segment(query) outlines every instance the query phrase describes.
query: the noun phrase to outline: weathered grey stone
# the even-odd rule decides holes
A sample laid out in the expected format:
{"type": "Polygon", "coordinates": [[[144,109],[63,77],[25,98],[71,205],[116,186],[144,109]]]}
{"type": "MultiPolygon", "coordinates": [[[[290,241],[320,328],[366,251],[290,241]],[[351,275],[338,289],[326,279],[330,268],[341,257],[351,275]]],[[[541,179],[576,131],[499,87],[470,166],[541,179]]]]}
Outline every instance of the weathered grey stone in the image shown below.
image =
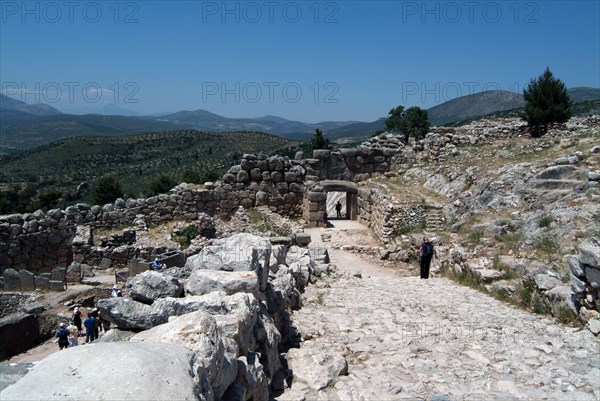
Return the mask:
{"type": "Polygon", "coordinates": [[[35,288],[39,290],[50,290],[50,278],[45,275],[40,275],[35,277],[35,288]]]}
{"type": "Polygon", "coordinates": [[[539,290],[544,291],[549,290],[561,284],[561,282],[558,278],[546,273],[541,274],[537,274],[535,277],[535,281],[536,285],[539,290]]]}
{"type": "Polygon", "coordinates": [[[255,271],[235,271],[231,272],[225,271],[197,269],[193,271],[188,280],[185,281],[184,287],[186,294],[195,295],[202,295],[217,291],[222,291],[229,295],[239,292],[250,293],[258,297],[259,289],[258,277],[255,271]]]}
{"type": "Polygon", "coordinates": [[[98,267],[99,270],[104,270],[110,268],[112,261],[108,258],[102,258],[98,267]]]}
{"type": "Polygon", "coordinates": [[[243,400],[251,400],[269,401],[269,391],[268,379],[263,370],[263,366],[257,361],[255,356],[252,354],[253,363],[249,363],[246,356],[240,357],[237,361],[237,376],[236,381],[232,384],[232,388],[227,390],[223,397],[223,401],[243,400]]]}
{"type": "Polygon", "coordinates": [[[129,280],[128,279],[129,295],[132,299],[148,304],[152,304],[157,298],[173,297],[178,298],[183,292],[183,285],[178,279],[155,271],[145,271],[129,280]]]}
{"type": "Polygon", "coordinates": [[[106,299],[102,299],[97,302],[97,306],[105,319],[118,328],[124,330],[133,330],[135,331],[146,330],[157,325],[164,323],[168,320],[168,315],[161,314],[157,312],[157,302],[154,302],[152,306],[127,298],[110,298],[106,299]]]}
{"type": "Polygon", "coordinates": [[[574,255],[566,255],[564,259],[568,264],[571,272],[573,275],[581,279],[585,278],[585,265],[581,264],[578,257],[574,255]]]}
{"type": "Polygon", "coordinates": [[[297,233],[293,235],[293,240],[294,244],[299,245],[297,246],[305,247],[309,245],[311,241],[311,235],[306,233],[297,233]]]}
{"type": "Polygon", "coordinates": [[[337,354],[331,355],[315,348],[303,349],[292,348],[288,352],[286,356],[289,368],[293,371],[294,381],[299,381],[304,383],[314,390],[320,390],[325,388],[331,384],[337,377],[348,373],[348,365],[346,359],[341,355],[337,354]]]}
{"type": "Polygon", "coordinates": [[[214,241],[212,246],[204,248],[199,254],[191,256],[186,263],[186,267],[193,270],[202,269],[234,271],[255,271],[259,279],[260,290],[264,291],[267,286],[270,261],[271,245],[268,239],[249,234],[239,234],[223,239],[214,241]]]}
{"type": "MultiPolygon", "coordinates": [[[[0,319],[0,361],[25,351],[39,344],[41,339],[38,318],[33,315],[20,312],[11,314],[4,318],[0,319]]],[[[4,393],[0,393],[0,399],[2,400],[13,399],[5,397],[4,393]]],[[[31,397],[31,392],[28,396],[31,397]]]]}
{"type": "Polygon", "coordinates": [[[9,268],[4,271],[3,275],[4,279],[4,291],[20,291],[21,289],[20,279],[20,275],[18,271],[11,268],[9,268]]]}
{"type": "Polygon", "coordinates": [[[587,322],[586,327],[587,329],[595,335],[598,336],[599,333],[600,335],[600,315],[599,315],[595,318],[591,319],[587,322]]]}
{"type": "Polygon", "coordinates": [[[30,272],[27,270],[20,270],[19,273],[21,289],[21,291],[34,291],[35,289],[35,281],[34,274],[30,272]]]}
{"type": "Polygon", "coordinates": [[[92,270],[91,266],[82,263],[80,266],[81,272],[82,277],[94,277],[95,275],[94,271],[92,270]]]}
{"type": "Polygon", "coordinates": [[[585,292],[586,284],[585,282],[581,280],[577,277],[571,273],[570,277],[571,283],[571,288],[574,293],[581,293],[585,292]]]}
{"type": "Polygon", "coordinates": [[[226,352],[215,318],[211,315],[203,311],[197,311],[184,315],[171,318],[169,322],[138,334],[132,337],[132,341],[153,342],[166,343],[179,345],[193,351],[192,367],[196,382],[202,399],[220,398],[225,390],[234,380],[237,374],[236,354],[232,355],[226,352]]]}
{"type": "Polygon", "coordinates": [[[82,277],[81,270],[81,264],[76,262],[74,262],[67,268],[66,275],[66,279],[68,283],[77,283],[81,282],[82,277]]]}
{"type": "Polygon", "coordinates": [[[62,281],[49,280],[49,289],[52,291],[65,291],[64,282],[62,281]]]}
{"type": "Polygon", "coordinates": [[[66,351],[54,353],[41,361],[23,378],[0,393],[0,399],[7,400],[55,399],[58,393],[63,400],[87,399],[92,400],[118,399],[139,400],[197,400],[197,386],[192,377],[190,370],[192,362],[192,352],[180,346],[165,343],[149,342],[126,343],[120,342],[90,344],[76,347],[66,351]],[[92,388],[90,383],[104,383],[101,390],[92,388]],[[135,380],[130,380],[133,372],[145,372],[135,375],[135,380]],[[73,374],[77,375],[78,380],[73,380],[73,374]],[[114,363],[120,360],[128,363],[114,363]],[[168,374],[164,371],[168,366],[168,374]]]}
{"type": "Polygon", "coordinates": [[[600,269],[600,245],[595,238],[588,238],[582,242],[579,247],[580,252],[579,257],[579,261],[583,264],[595,267],[600,269]]]}
{"type": "Polygon", "coordinates": [[[42,313],[45,309],[44,305],[42,303],[36,302],[30,302],[32,303],[27,303],[21,306],[20,310],[25,313],[34,315],[42,313]]]}
{"type": "Polygon", "coordinates": [[[307,199],[311,202],[326,202],[327,198],[327,193],[325,192],[308,192],[307,197],[307,199]]]}
{"type": "Polygon", "coordinates": [[[59,267],[54,269],[51,272],[51,280],[60,281],[64,281],[65,279],[66,273],[66,269],[64,268],[59,267]]]}
{"type": "Polygon", "coordinates": [[[591,266],[587,266],[586,269],[586,278],[587,280],[593,288],[600,288],[600,269],[591,266]]]}

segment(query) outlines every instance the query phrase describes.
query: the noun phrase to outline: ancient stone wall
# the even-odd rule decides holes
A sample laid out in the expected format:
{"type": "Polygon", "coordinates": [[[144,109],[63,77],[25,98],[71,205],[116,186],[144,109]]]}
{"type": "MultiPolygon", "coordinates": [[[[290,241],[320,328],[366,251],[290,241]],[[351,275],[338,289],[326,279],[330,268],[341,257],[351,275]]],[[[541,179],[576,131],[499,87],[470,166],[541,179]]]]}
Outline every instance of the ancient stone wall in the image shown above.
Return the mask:
{"type": "Polygon", "coordinates": [[[0,216],[0,273],[8,268],[23,269],[28,269],[34,272],[48,272],[57,265],[68,265],[72,260],[71,243],[75,233],[75,226],[65,212],[57,209],[46,212],[38,211],[34,213],[16,214],[5,216],[0,216]]]}
{"type": "Polygon", "coordinates": [[[418,204],[401,203],[386,194],[376,187],[363,187],[358,189],[358,221],[363,224],[371,228],[383,244],[389,244],[403,229],[410,230],[421,227],[425,228],[427,212],[424,205],[418,204]]]}
{"type": "Polygon", "coordinates": [[[241,164],[231,167],[222,179],[223,183],[221,188],[225,195],[219,206],[222,211],[233,213],[240,205],[246,209],[258,206],[268,206],[272,212],[288,216],[301,216],[304,193],[304,182],[306,171],[298,161],[291,160],[287,157],[246,154],[242,157],[241,164]]]}
{"type": "MultiPolygon", "coordinates": [[[[491,143],[492,141],[524,135],[529,135],[527,123],[519,118],[499,120],[479,120],[460,127],[431,127],[430,132],[422,142],[423,147],[430,159],[435,162],[444,162],[446,154],[453,151],[457,146],[466,145],[479,145],[491,143]]],[[[577,135],[589,129],[600,127],[600,115],[581,117],[573,117],[565,124],[556,124],[549,127],[546,137],[556,137],[577,135]]]]}
{"type": "Polygon", "coordinates": [[[3,275],[4,291],[29,291],[42,290],[65,291],[65,286],[66,268],[55,268],[50,272],[35,274],[25,269],[17,270],[9,268],[4,271],[3,275]]]}
{"type": "Polygon", "coordinates": [[[400,165],[408,163],[414,158],[414,153],[411,148],[406,148],[398,136],[387,134],[373,138],[356,148],[344,148],[336,150],[321,149],[313,151],[313,158],[302,160],[302,165],[306,168],[307,179],[317,180],[338,180],[358,182],[374,177],[378,177],[400,165]]]}
{"type": "MultiPolygon", "coordinates": [[[[143,199],[119,199],[113,203],[93,206],[81,203],[62,210],[54,209],[45,213],[41,210],[31,213],[0,216],[0,274],[10,267],[16,270],[28,270],[36,274],[47,272],[58,266],[68,266],[73,260],[72,243],[76,233],[76,226],[90,224],[95,228],[113,228],[139,224],[157,224],[175,220],[196,221],[199,213],[225,216],[234,213],[240,205],[246,208],[268,204],[271,211],[288,216],[302,216],[305,169],[297,162],[291,162],[288,157],[246,154],[242,159],[240,165],[234,166],[223,177],[221,185],[207,185],[205,189],[193,189],[179,186],[173,194],[164,194],[143,199]]],[[[122,259],[123,264],[134,255],[126,254],[122,259]]]]}

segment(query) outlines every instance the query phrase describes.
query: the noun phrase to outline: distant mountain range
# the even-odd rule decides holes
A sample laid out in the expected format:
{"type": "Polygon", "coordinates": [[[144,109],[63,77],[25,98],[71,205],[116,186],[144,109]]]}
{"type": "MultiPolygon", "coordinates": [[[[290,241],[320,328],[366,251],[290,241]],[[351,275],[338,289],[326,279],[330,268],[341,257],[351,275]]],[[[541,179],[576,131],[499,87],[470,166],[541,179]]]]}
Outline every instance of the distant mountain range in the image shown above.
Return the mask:
{"type": "MultiPolygon", "coordinates": [[[[257,131],[301,141],[308,140],[316,128],[320,128],[333,141],[362,141],[377,131],[385,128],[385,116],[372,122],[346,121],[327,121],[314,124],[290,120],[272,115],[256,118],[228,118],[204,110],[186,111],[148,116],[88,114],[84,115],[64,114],[52,107],[44,104],[27,104],[0,94],[0,152],[20,151],[62,138],[74,136],[103,135],[113,136],[132,135],[151,132],[192,129],[210,132],[257,131]]],[[[430,125],[442,125],[503,111],[521,108],[525,103],[522,94],[506,91],[487,91],[457,98],[428,109],[430,125]]],[[[575,103],[600,99],[600,88],[576,87],[568,90],[575,103]]],[[[113,107],[104,111],[120,111],[113,107]]]]}

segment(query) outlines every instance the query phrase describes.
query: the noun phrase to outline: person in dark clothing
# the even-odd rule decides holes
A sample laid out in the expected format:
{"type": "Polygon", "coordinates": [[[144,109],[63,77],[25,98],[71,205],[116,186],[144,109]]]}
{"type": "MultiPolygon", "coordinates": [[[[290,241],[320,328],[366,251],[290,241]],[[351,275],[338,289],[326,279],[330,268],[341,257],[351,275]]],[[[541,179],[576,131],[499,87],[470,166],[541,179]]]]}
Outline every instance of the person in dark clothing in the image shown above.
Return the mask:
{"type": "Polygon", "coordinates": [[[91,313],[88,313],[87,317],[83,322],[84,327],[85,325],[86,331],[86,343],[91,342],[93,342],[95,338],[95,332],[97,325],[95,318],[93,317],[91,313]]]}
{"type": "Polygon", "coordinates": [[[73,321],[75,326],[76,326],[79,333],[82,333],[82,314],[78,307],[75,307],[73,314],[73,321]]]}
{"type": "Polygon", "coordinates": [[[102,328],[102,323],[101,318],[99,314],[98,308],[94,308],[91,313],[91,315],[94,319],[96,324],[95,323],[94,334],[94,339],[98,339],[99,335],[99,332],[102,328]]]}
{"type": "Polygon", "coordinates": [[[66,327],[65,323],[60,323],[59,328],[56,332],[56,337],[58,337],[58,341],[59,349],[62,350],[63,348],[67,348],[69,345],[69,338],[70,332],[66,327]]]}
{"type": "Polygon", "coordinates": [[[342,218],[341,209],[342,209],[342,205],[339,200],[336,204],[335,208],[337,216],[337,218],[342,218]]]}
{"type": "Polygon", "coordinates": [[[322,218],[323,224],[323,228],[327,228],[328,226],[328,214],[326,210],[323,213],[322,218]]]}
{"type": "Polygon", "coordinates": [[[433,245],[427,237],[423,237],[423,241],[419,249],[419,253],[421,258],[420,263],[420,279],[429,279],[429,273],[430,265],[433,255],[437,256],[433,245]]]}

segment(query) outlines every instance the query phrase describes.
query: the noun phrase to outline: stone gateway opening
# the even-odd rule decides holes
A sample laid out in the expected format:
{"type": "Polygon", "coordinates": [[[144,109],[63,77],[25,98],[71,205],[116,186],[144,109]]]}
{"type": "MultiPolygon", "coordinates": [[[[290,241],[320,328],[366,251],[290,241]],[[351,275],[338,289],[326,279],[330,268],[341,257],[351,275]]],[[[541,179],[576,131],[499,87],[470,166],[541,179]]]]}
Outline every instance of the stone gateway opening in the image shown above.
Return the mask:
{"type": "Polygon", "coordinates": [[[340,200],[343,212],[343,218],[352,220],[356,220],[358,215],[357,199],[358,187],[356,183],[348,181],[338,180],[323,180],[313,187],[307,192],[305,202],[305,216],[310,227],[317,226],[322,223],[323,214],[326,210],[330,218],[336,218],[335,204],[340,200]],[[338,193],[338,195],[328,197],[328,193],[338,193]],[[340,198],[339,193],[346,194],[340,198]]]}

